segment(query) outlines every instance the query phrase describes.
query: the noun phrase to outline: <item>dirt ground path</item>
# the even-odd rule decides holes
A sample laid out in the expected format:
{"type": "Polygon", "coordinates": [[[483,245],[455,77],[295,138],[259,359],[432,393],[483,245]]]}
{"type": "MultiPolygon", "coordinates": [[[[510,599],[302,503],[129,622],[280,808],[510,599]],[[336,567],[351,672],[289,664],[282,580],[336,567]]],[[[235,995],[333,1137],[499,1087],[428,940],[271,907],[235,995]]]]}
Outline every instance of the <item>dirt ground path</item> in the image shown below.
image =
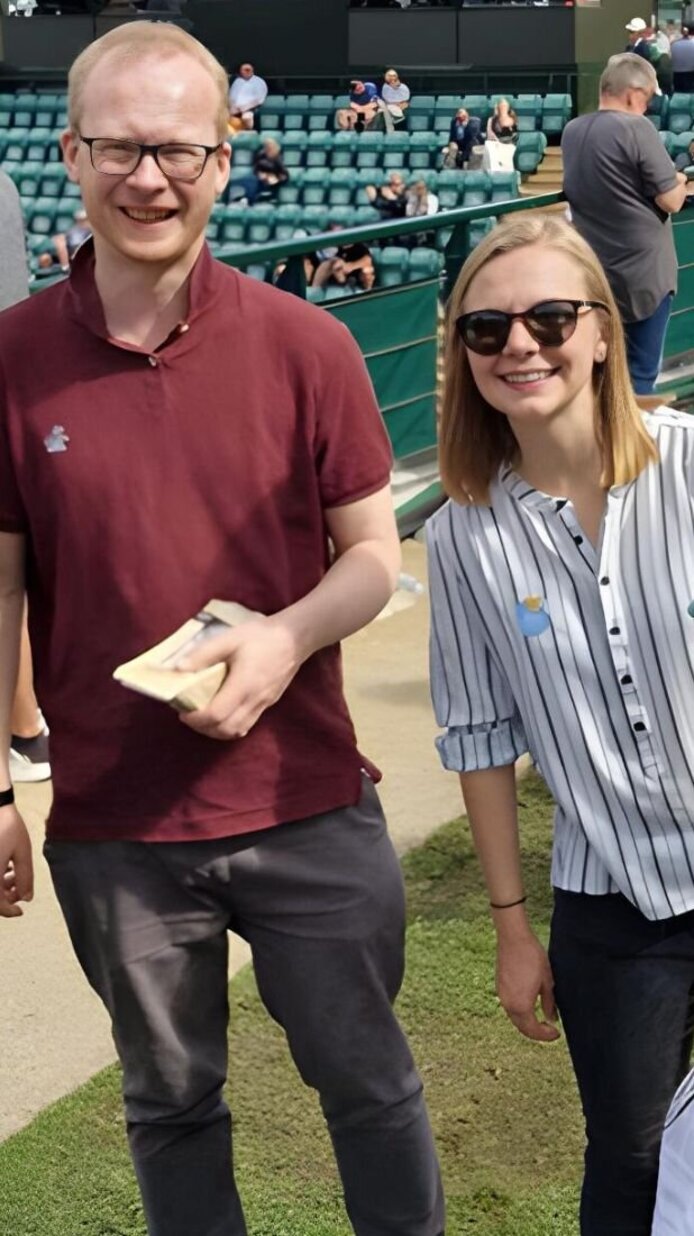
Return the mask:
{"type": "MultiPolygon", "coordinates": [[[[37,855],[36,897],[21,921],[0,920],[0,969],[3,993],[0,1020],[0,1140],[25,1125],[42,1108],[77,1087],[115,1058],[106,1015],[84,980],[73,957],[40,851],[44,822],[50,804],[50,785],[18,787],[18,800],[35,842],[37,855]]],[[[400,853],[420,843],[433,830],[461,810],[457,778],[441,772],[432,741],[436,731],[429,700],[427,673],[428,598],[399,593],[392,608],[402,601],[408,607],[375,622],[344,644],[346,690],[362,751],[379,765],[384,775],[380,790],[394,841],[400,853]]],[[[426,579],[425,554],[422,546],[410,540],[404,547],[404,570],[420,580],[426,579]]],[[[247,961],[246,945],[235,937],[232,942],[231,972],[247,961]]]]}

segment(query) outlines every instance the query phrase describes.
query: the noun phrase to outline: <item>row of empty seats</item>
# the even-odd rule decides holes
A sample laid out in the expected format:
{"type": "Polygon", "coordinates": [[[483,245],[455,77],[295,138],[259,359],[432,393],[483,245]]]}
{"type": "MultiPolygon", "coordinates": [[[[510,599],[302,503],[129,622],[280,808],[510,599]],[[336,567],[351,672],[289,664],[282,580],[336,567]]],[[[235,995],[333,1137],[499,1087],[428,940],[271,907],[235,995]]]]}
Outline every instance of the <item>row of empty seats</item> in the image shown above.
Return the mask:
{"type": "MultiPolygon", "coordinates": [[[[323,132],[272,132],[240,134],[232,141],[233,168],[237,171],[250,166],[259,142],[271,135],[281,144],[283,162],[290,169],[300,167],[309,168],[316,167],[343,168],[347,167],[421,170],[434,169],[441,166],[449,135],[422,132],[393,134],[340,132],[334,134],[323,132]]],[[[543,133],[520,133],[515,156],[515,165],[521,172],[533,172],[542,158],[548,141],[543,133]]]]}
{"type": "Polygon", "coordinates": [[[690,130],[678,133],[660,131],[660,137],[668,153],[674,160],[678,155],[687,151],[692,141],[694,141],[694,128],[690,130]]]}
{"type": "Polygon", "coordinates": [[[65,93],[48,93],[19,92],[15,93],[0,93],[0,129],[15,128],[19,130],[28,130],[38,127],[52,128],[57,127],[64,128],[67,123],[67,97],[65,93]]]}
{"type": "MultiPolygon", "coordinates": [[[[260,205],[253,208],[215,207],[207,229],[207,239],[213,245],[231,246],[235,248],[286,241],[301,235],[326,233],[333,225],[344,229],[371,226],[380,222],[376,212],[369,205],[351,208],[336,206],[279,206],[260,205]]],[[[484,218],[470,223],[471,239],[474,243],[486,232],[489,220],[484,218]]],[[[442,227],[433,232],[433,247],[444,249],[452,230],[442,227]]]]}
{"type": "Polygon", "coordinates": [[[677,134],[694,128],[694,94],[684,93],[674,93],[670,98],[666,95],[656,96],[650,101],[647,114],[649,119],[657,128],[677,134]]]}

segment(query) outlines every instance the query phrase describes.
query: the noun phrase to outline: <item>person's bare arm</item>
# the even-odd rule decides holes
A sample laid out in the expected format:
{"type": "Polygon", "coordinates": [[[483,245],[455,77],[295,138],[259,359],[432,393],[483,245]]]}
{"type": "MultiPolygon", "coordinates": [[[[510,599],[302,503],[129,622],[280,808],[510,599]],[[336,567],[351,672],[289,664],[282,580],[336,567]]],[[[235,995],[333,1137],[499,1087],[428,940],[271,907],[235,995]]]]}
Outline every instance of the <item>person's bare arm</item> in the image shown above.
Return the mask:
{"type": "Polygon", "coordinates": [[[61,267],[66,270],[69,266],[69,257],[65,233],[55,234],[53,238],[54,249],[61,267]]]}
{"type": "Polygon", "coordinates": [[[663,193],[657,195],[654,199],[657,206],[667,214],[677,213],[681,208],[687,196],[687,179],[683,172],[676,172],[677,184],[663,193]]]}
{"type": "Polygon", "coordinates": [[[304,661],[321,648],[332,645],[366,625],[384,607],[396,585],[401,555],[390,490],[388,485],[367,498],[325,511],[327,528],[335,548],[335,560],[319,584],[303,598],[277,614],[248,623],[205,644],[201,651],[179,663],[178,669],[199,669],[223,660],[228,663],[228,676],[211,704],[205,709],[181,715],[181,721],[199,732],[221,740],[244,737],[265,710],[280,698],[304,661]]]}
{"type": "MultiPolygon", "coordinates": [[[[22,535],[0,532],[0,790],[10,786],[9,768],[10,724],[18,667],[20,641],[24,604],[24,573],[25,539],[22,535]]],[[[18,902],[30,900],[33,894],[33,875],[31,845],[27,830],[15,806],[0,807],[0,917],[19,917],[23,912],[18,902]]]]}
{"type": "Polygon", "coordinates": [[[461,787],[476,850],[482,867],[490,902],[510,908],[491,910],[497,937],[497,993],[503,1008],[517,1029],[528,1038],[550,1042],[558,1037],[552,975],[546,951],[531,929],[524,904],[510,905],[524,896],[521,867],[516,796],[515,766],[510,765],[460,774],[461,787]],[[542,1017],[536,1011],[539,999],[542,1017]]]}

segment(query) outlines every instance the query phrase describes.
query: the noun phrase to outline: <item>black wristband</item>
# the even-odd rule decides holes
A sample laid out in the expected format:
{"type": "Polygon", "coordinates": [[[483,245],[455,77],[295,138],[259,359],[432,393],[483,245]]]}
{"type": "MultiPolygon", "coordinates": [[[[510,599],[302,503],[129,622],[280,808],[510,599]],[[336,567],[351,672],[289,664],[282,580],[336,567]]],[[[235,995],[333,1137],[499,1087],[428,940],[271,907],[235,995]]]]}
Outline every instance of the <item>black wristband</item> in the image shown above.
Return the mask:
{"type": "Polygon", "coordinates": [[[527,901],[527,896],[525,895],[520,898],[509,903],[499,903],[489,902],[490,907],[498,910],[502,910],[520,905],[527,901]]]}
{"type": "Polygon", "coordinates": [[[0,808],[5,806],[12,805],[15,801],[14,789],[11,786],[8,790],[0,791],[0,808]]]}

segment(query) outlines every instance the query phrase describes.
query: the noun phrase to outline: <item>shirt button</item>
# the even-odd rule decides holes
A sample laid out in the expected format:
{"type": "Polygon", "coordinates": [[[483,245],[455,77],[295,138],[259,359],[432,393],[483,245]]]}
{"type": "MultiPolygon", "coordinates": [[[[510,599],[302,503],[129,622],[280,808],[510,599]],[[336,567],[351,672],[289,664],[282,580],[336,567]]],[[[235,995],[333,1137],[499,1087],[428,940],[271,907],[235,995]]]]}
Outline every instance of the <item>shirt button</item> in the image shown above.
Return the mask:
{"type": "Polygon", "coordinates": [[[581,535],[577,535],[573,537],[576,545],[581,545],[583,542],[583,538],[581,535]]]}
{"type": "Polygon", "coordinates": [[[631,675],[627,674],[621,677],[620,681],[622,685],[628,685],[632,684],[633,680],[631,675]]]}
{"type": "Polygon", "coordinates": [[[153,368],[157,367],[158,361],[155,356],[149,355],[148,358],[149,363],[153,368]]]}
{"type": "Polygon", "coordinates": [[[601,577],[599,582],[601,586],[605,586],[609,584],[610,581],[608,576],[605,576],[601,577]]]}
{"type": "Polygon", "coordinates": [[[646,725],[642,722],[636,722],[633,726],[634,731],[641,732],[646,730],[646,725]]]}
{"type": "Polygon", "coordinates": [[[187,333],[190,328],[188,323],[181,323],[178,328],[178,333],[181,334],[187,333]]]}
{"type": "Polygon", "coordinates": [[[616,635],[620,634],[620,629],[618,626],[614,626],[610,628],[609,629],[609,634],[612,635],[616,635]]]}

